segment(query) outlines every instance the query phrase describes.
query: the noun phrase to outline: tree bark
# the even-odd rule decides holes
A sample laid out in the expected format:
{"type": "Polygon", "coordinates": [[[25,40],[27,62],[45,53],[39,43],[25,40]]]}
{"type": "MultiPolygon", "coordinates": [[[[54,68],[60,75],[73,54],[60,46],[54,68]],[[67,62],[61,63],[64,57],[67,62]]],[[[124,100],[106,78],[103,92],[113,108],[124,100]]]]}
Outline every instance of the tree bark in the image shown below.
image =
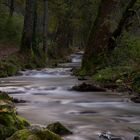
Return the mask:
{"type": "Polygon", "coordinates": [[[34,8],[34,12],[33,17],[34,15],[33,24],[33,29],[32,42],[32,47],[33,51],[37,57],[38,56],[40,55],[39,50],[37,44],[37,37],[36,39],[37,33],[37,23],[38,19],[37,8],[37,0],[35,0],[34,8]]]}
{"type": "Polygon", "coordinates": [[[9,7],[10,11],[9,12],[9,16],[12,17],[14,12],[14,3],[15,1],[14,0],[10,0],[10,4],[9,7]]]}
{"type": "Polygon", "coordinates": [[[83,60],[82,67],[85,71],[89,71],[91,72],[95,70],[101,66],[104,66],[108,60],[108,57],[112,48],[113,43],[118,36],[120,35],[123,28],[124,22],[126,21],[128,14],[129,9],[132,8],[136,1],[137,0],[101,0],[101,1],[97,17],[94,23],[91,31],[89,37],[83,60]]]}
{"type": "Polygon", "coordinates": [[[115,39],[120,36],[123,30],[123,28],[125,24],[127,21],[127,19],[132,15],[130,14],[134,14],[134,12],[130,9],[133,7],[137,0],[130,0],[130,1],[127,6],[124,12],[123,13],[122,17],[116,29],[112,34],[112,39],[111,37],[110,43],[109,47],[110,45],[110,49],[108,50],[113,50],[116,46],[116,42],[115,44],[114,40],[112,40],[113,37],[115,39]]]}
{"type": "Polygon", "coordinates": [[[44,10],[43,23],[43,50],[46,54],[47,50],[47,39],[48,25],[48,0],[44,0],[44,10]]]}
{"type": "Polygon", "coordinates": [[[21,42],[20,51],[24,53],[25,52],[31,53],[30,52],[32,51],[32,47],[33,43],[32,45],[33,36],[34,20],[35,8],[35,4],[36,4],[35,0],[26,0],[26,6],[25,13],[24,24],[22,37],[21,42]]]}

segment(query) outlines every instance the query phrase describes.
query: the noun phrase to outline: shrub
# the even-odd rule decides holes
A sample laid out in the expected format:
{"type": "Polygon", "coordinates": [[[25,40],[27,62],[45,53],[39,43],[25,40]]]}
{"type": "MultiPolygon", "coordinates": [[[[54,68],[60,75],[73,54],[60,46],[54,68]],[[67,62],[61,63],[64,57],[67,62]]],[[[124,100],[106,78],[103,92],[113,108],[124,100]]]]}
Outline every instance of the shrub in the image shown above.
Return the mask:
{"type": "Polygon", "coordinates": [[[139,65],[140,63],[140,37],[135,36],[130,34],[131,33],[125,32],[124,33],[117,41],[118,47],[116,47],[112,55],[110,60],[108,61],[113,65],[139,65]]]}

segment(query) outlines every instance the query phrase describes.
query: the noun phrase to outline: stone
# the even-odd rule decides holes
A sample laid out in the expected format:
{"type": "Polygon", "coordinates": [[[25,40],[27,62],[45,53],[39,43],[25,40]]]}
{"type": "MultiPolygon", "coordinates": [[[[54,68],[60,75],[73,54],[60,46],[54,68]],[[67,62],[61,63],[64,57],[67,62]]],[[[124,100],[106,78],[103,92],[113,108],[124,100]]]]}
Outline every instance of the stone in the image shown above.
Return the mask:
{"type": "Polygon", "coordinates": [[[80,81],[84,81],[88,79],[84,76],[79,76],[78,79],[80,81]]]}
{"type": "Polygon", "coordinates": [[[13,98],[13,102],[17,104],[18,103],[26,103],[26,101],[25,100],[21,100],[16,98],[13,98]]]}
{"type": "Polygon", "coordinates": [[[135,136],[134,139],[135,140],[140,140],[140,137],[139,136],[135,136]]]}
{"type": "Polygon", "coordinates": [[[84,92],[106,92],[106,89],[93,85],[85,83],[83,83],[80,85],[72,87],[72,89],[77,91],[84,92]]]}
{"type": "Polygon", "coordinates": [[[59,122],[54,122],[56,123],[49,124],[47,127],[47,129],[55,133],[55,134],[62,135],[60,136],[65,135],[69,135],[73,133],[69,130],[59,122]]]}
{"type": "Polygon", "coordinates": [[[19,130],[24,129],[29,126],[31,125],[23,118],[17,115],[16,109],[14,104],[13,102],[13,98],[12,98],[6,93],[0,92],[0,140],[4,140],[8,137],[9,137],[14,133],[19,130]]]}
{"type": "Polygon", "coordinates": [[[102,138],[106,140],[123,140],[121,137],[113,135],[111,132],[102,132],[99,134],[99,138],[102,138]]]}
{"type": "Polygon", "coordinates": [[[136,97],[132,97],[131,100],[132,101],[135,103],[140,103],[140,97],[138,96],[136,97]]]}
{"type": "Polygon", "coordinates": [[[62,140],[62,139],[61,137],[46,129],[42,129],[44,128],[40,129],[36,129],[34,130],[26,129],[20,130],[16,132],[10,137],[5,140],[62,140]]]}

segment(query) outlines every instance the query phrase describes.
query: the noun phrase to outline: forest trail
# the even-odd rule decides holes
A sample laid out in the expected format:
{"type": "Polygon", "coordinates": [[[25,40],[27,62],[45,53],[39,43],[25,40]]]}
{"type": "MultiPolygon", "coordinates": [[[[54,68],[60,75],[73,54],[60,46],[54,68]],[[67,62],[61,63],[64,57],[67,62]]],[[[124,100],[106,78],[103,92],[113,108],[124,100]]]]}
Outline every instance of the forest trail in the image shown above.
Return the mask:
{"type": "MultiPolygon", "coordinates": [[[[59,121],[68,127],[74,132],[74,134],[63,138],[66,140],[100,140],[99,135],[102,131],[109,131],[114,134],[122,140],[133,140],[133,137],[138,133],[134,131],[139,129],[140,121],[140,105],[131,102],[126,95],[120,93],[106,92],[97,93],[99,92],[78,92],[70,90],[72,86],[79,83],[76,77],[71,75],[71,68],[45,68],[41,70],[29,70],[21,72],[23,76],[15,76],[7,78],[2,78],[1,83],[0,90],[8,92],[12,96],[19,99],[27,100],[27,103],[22,103],[17,105],[17,110],[19,114],[27,119],[34,124],[37,124],[45,126],[50,123],[54,122],[59,121]]],[[[73,63],[68,64],[64,66],[70,65],[70,67],[74,64],[74,66],[80,63],[79,59],[76,62],[75,58],[81,58],[76,56],[72,58],[73,63]]]]}

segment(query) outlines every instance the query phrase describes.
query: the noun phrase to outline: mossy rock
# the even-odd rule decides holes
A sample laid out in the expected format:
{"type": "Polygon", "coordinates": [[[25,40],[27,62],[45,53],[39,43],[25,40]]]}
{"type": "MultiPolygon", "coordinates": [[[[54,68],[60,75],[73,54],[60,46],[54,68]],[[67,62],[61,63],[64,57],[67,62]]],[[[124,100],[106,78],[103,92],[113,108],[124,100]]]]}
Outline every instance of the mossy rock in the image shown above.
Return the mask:
{"type": "Polygon", "coordinates": [[[12,99],[7,93],[3,92],[0,91],[0,100],[12,100],[12,99]]]}
{"type": "Polygon", "coordinates": [[[11,137],[6,139],[7,140],[28,140],[28,137],[33,134],[28,130],[26,129],[23,130],[20,130],[14,133],[11,137]]]}
{"type": "Polygon", "coordinates": [[[17,131],[17,129],[13,127],[7,127],[3,125],[0,124],[0,140],[4,140],[8,137],[10,137],[13,133],[17,131]]]}
{"type": "Polygon", "coordinates": [[[8,140],[62,140],[60,137],[52,132],[50,132],[50,131],[46,129],[42,129],[38,130],[36,128],[36,130],[22,129],[24,130],[20,130],[18,131],[9,138],[5,139],[8,140]]]}
{"type": "Polygon", "coordinates": [[[0,113],[0,139],[1,137],[4,138],[0,140],[2,140],[10,136],[15,132],[18,130],[23,129],[25,129],[28,125],[29,127],[29,123],[24,119],[22,119],[18,117],[14,114],[10,113],[12,114],[8,113],[0,113]]]}
{"type": "Polygon", "coordinates": [[[55,133],[55,134],[62,135],[68,135],[73,133],[69,130],[59,122],[54,122],[56,123],[49,124],[47,127],[47,129],[55,133]]]}
{"type": "Polygon", "coordinates": [[[72,90],[83,92],[106,92],[106,89],[105,89],[101,87],[99,87],[95,85],[90,84],[83,82],[85,83],[83,83],[79,85],[74,86],[73,85],[72,90]]]}
{"type": "Polygon", "coordinates": [[[25,119],[16,115],[16,111],[13,101],[12,103],[13,99],[6,93],[0,92],[0,140],[5,140],[5,138],[9,137],[18,130],[24,129],[30,125],[25,119]]]}
{"type": "Polygon", "coordinates": [[[30,123],[24,118],[20,116],[16,115],[17,120],[18,124],[18,129],[24,129],[25,127],[29,127],[30,125],[30,123]]]}

